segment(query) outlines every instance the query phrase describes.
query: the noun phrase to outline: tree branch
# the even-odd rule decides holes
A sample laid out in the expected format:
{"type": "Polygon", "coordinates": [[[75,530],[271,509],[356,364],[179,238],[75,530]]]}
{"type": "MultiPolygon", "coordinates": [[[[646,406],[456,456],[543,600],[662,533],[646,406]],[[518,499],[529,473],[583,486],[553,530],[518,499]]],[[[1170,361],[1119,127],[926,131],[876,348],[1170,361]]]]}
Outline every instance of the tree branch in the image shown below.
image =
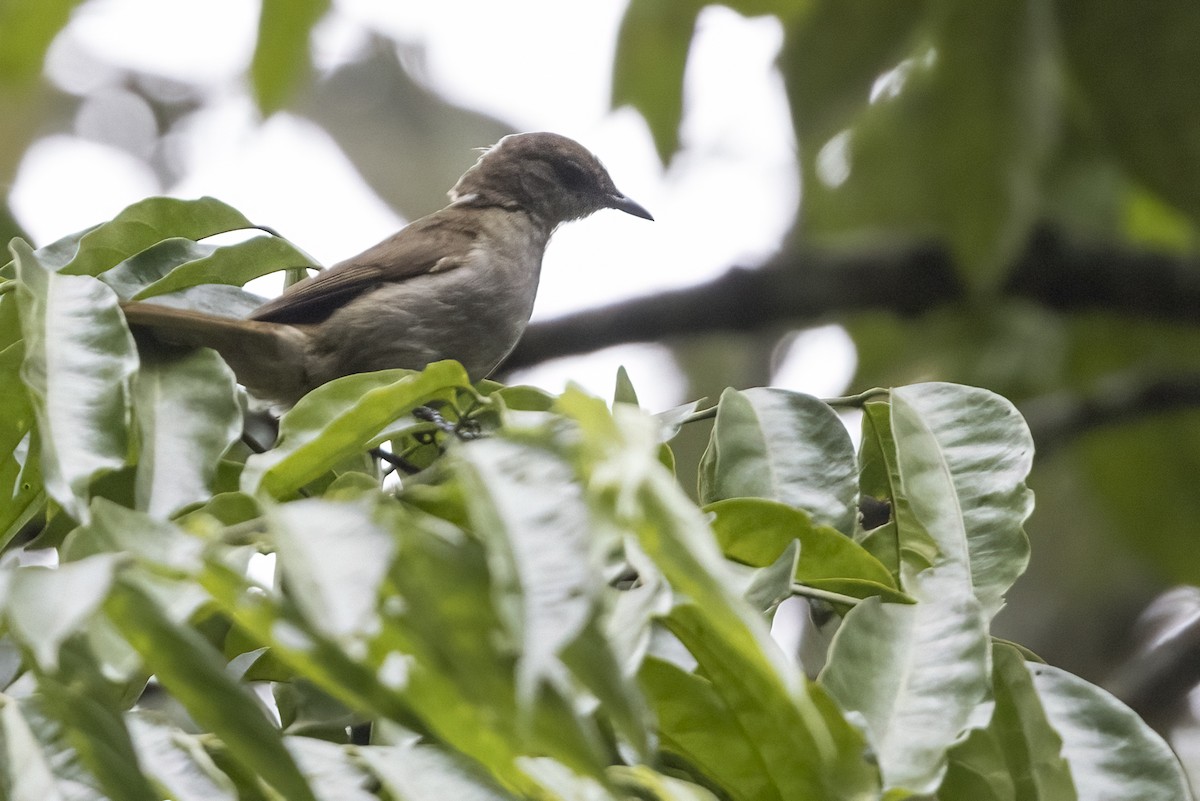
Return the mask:
{"type": "MultiPolygon", "coordinates": [[[[967,298],[950,256],[942,247],[926,246],[846,255],[814,252],[786,255],[758,269],[735,268],[709,283],[631,300],[531,325],[504,367],[512,369],[619,344],[722,331],[750,331],[784,323],[801,327],[856,311],[883,310],[911,317],[967,298]]],[[[1103,310],[1114,314],[1195,324],[1200,322],[1200,263],[1116,245],[1075,241],[1049,227],[1037,228],[1001,292],[1002,297],[1019,298],[1060,311],[1103,310]]]]}

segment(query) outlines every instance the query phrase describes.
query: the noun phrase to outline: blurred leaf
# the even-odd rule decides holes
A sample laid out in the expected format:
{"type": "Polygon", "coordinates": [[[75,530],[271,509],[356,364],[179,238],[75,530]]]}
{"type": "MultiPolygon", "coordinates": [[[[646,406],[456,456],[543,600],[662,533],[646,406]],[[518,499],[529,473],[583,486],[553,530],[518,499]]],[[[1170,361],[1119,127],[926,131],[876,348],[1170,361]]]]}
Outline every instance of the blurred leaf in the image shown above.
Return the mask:
{"type": "Polygon", "coordinates": [[[247,689],[227,676],[224,664],[207,643],[192,629],[172,623],[149,596],[129,582],[118,582],[105,605],[105,611],[163,685],[197,722],[216,735],[230,748],[231,755],[248,769],[256,772],[286,797],[298,801],[317,801],[282,743],[279,733],[247,689]]]}
{"type": "Polygon", "coordinates": [[[367,789],[378,786],[363,764],[363,755],[377,749],[369,745],[351,750],[340,745],[308,737],[291,736],[285,738],[284,743],[293,757],[318,798],[339,801],[376,801],[380,797],[367,789]]]}
{"type": "Polygon", "coordinates": [[[420,372],[394,370],[352,375],[329,382],[309,393],[281,418],[279,438],[274,448],[264,453],[251,456],[242,475],[242,489],[250,495],[264,492],[276,498],[285,497],[328,470],[340,460],[362,452],[390,438],[386,433],[389,425],[401,419],[415,408],[436,399],[452,397],[456,389],[471,386],[466,374],[458,362],[444,361],[430,365],[420,372]]]}
{"type": "Polygon", "coordinates": [[[628,766],[616,765],[609,769],[609,774],[622,787],[639,795],[645,794],[655,801],[717,801],[716,796],[702,787],[661,773],[645,765],[628,766]]]}
{"type": "Polygon", "coordinates": [[[1168,801],[1188,801],[1193,798],[1185,775],[1177,759],[1163,739],[1126,706],[1105,691],[1069,673],[1049,665],[1029,665],[1028,669],[1049,722],[1062,738],[1062,756],[1066,758],[1080,799],[1140,799],[1168,801]]]}
{"type": "Polygon", "coordinates": [[[1192,134],[1200,125],[1200,85],[1192,78],[1200,72],[1200,54],[1192,44],[1200,34],[1200,7],[1190,3],[1137,4],[1115,15],[1105,3],[1094,0],[1059,0],[1054,4],[1073,82],[1082,92],[1099,135],[1112,147],[1124,167],[1162,197],[1187,212],[1195,223],[1200,220],[1200,142],[1192,134]]]}
{"type": "Polygon", "coordinates": [[[301,83],[309,78],[310,66],[310,40],[312,29],[329,7],[329,0],[264,0],[258,27],[258,37],[250,72],[252,84],[259,107],[267,116],[282,108],[301,83]]]}
{"type": "Polygon", "coordinates": [[[81,0],[13,0],[0,5],[0,81],[11,84],[31,81],[40,75],[45,54],[52,40],[66,24],[72,10],[81,0]]]}
{"type": "Polygon", "coordinates": [[[861,714],[887,788],[901,788],[917,794],[930,794],[939,786],[946,767],[946,751],[956,742],[976,705],[983,700],[988,689],[989,659],[986,625],[977,601],[952,581],[940,582],[944,594],[911,606],[883,603],[875,598],[865,599],[847,613],[833,640],[827,663],[819,679],[845,711],[861,714]]]}
{"type": "Polygon", "coordinates": [[[136,710],[127,715],[126,722],[143,769],[165,792],[168,797],[182,801],[239,801],[238,795],[230,779],[214,763],[203,747],[202,737],[179,730],[153,713],[136,710]]]}
{"type": "Polygon", "coordinates": [[[11,801],[107,801],[107,796],[99,789],[97,780],[86,771],[60,725],[45,713],[45,698],[35,695],[21,699],[5,697],[0,705],[0,794],[11,801]]]}
{"type": "Polygon", "coordinates": [[[612,85],[612,104],[614,108],[629,104],[639,111],[649,126],[660,159],[665,165],[679,148],[679,129],[682,118],[684,72],[698,14],[706,3],[700,0],[632,0],[626,8],[618,34],[612,85]]]}
{"type": "Polygon", "coordinates": [[[369,635],[379,600],[379,590],[395,552],[393,539],[373,521],[370,508],[361,503],[335,503],[314,499],[305,499],[273,508],[268,514],[275,532],[279,565],[296,604],[312,627],[334,640],[349,642],[369,635]]]}
{"type": "Polygon", "coordinates": [[[164,197],[152,197],[130,205],[110,221],[59,240],[38,250],[38,256],[50,269],[69,275],[97,275],[113,267],[133,255],[163,240],[180,237],[195,240],[234,230],[253,228],[253,224],[235,209],[211,197],[187,200],[164,197]]]}
{"type": "Polygon", "coordinates": [[[37,664],[45,671],[52,673],[58,669],[60,648],[65,640],[78,631],[105,601],[112,584],[116,560],[110,555],[99,555],[90,558],[61,565],[57,568],[31,567],[18,568],[12,573],[5,606],[6,617],[14,635],[32,651],[37,664]]]}
{"type": "Polygon", "coordinates": [[[139,801],[155,801],[160,797],[150,786],[141,770],[118,702],[97,665],[77,640],[63,646],[60,664],[52,673],[38,675],[38,688],[47,700],[46,709],[63,724],[66,739],[74,745],[77,757],[97,779],[110,797],[139,801]]]}
{"type": "Polygon", "coordinates": [[[202,349],[166,354],[152,354],[143,350],[143,361],[134,381],[135,419],[139,435],[139,450],[136,485],[137,507],[157,517],[167,517],[187,505],[204,501],[210,497],[219,459],[242,432],[242,417],[236,394],[236,382],[230,369],[214,350],[202,349]]]}
{"type": "Polygon", "coordinates": [[[848,532],[852,530],[855,512],[857,466],[850,437],[837,415],[828,405],[810,396],[773,388],[756,388],[743,391],[728,389],[721,396],[710,442],[700,465],[700,496],[703,503],[738,497],[757,497],[775,500],[807,511],[815,522],[848,532]]]}
{"type": "Polygon", "coordinates": [[[442,801],[446,799],[461,799],[465,801],[501,801],[518,798],[504,791],[461,760],[431,745],[404,746],[370,747],[359,749],[357,753],[379,780],[389,796],[406,801],[442,801]]]}
{"type": "Polygon", "coordinates": [[[824,579],[853,578],[895,589],[894,580],[886,568],[857,543],[837,530],[815,524],[806,512],[774,501],[752,498],[738,498],[718,502],[705,507],[705,511],[713,515],[712,522],[713,531],[726,557],[760,568],[771,563],[791,541],[800,542],[800,556],[794,580],[803,583],[824,579]]]}
{"type": "Polygon", "coordinates": [[[129,449],[129,382],[139,363],[133,341],[123,322],[115,294],[108,287],[90,277],[65,275],[47,270],[24,241],[14,240],[10,247],[16,257],[25,355],[21,376],[32,397],[42,443],[42,464],[47,492],[78,520],[86,520],[90,484],[99,474],[121,468],[126,463],[129,449]]]}
{"type": "Polygon", "coordinates": [[[1025,422],[1010,402],[986,390],[943,383],[925,383],[894,389],[891,394],[892,428],[895,436],[901,479],[915,514],[937,542],[943,559],[957,559],[962,535],[971,586],[989,619],[1002,607],[1004,594],[1027,567],[1030,547],[1022,526],[1033,509],[1033,496],[1024,483],[1032,465],[1033,443],[1025,422]],[[948,488],[954,493],[951,499],[943,494],[948,488]]]}
{"type": "Polygon", "coordinates": [[[947,242],[969,286],[986,292],[997,288],[1033,224],[1041,166],[1053,132],[1051,23],[1044,5],[1034,0],[977,7],[947,1],[922,4],[825,0],[819,9],[788,28],[782,62],[802,154],[804,194],[802,213],[804,233],[809,240],[848,243],[888,235],[915,239],[935,235],[947,242]],[[842,78],[836,67],[861,58],[842,78]]]}

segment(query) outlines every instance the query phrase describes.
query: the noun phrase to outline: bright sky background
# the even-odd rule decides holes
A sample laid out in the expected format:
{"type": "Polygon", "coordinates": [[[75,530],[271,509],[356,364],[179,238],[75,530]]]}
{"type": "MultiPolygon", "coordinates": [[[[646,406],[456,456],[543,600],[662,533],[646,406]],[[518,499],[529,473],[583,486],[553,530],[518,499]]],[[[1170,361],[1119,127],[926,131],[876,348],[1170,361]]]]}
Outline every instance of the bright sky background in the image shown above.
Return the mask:
{"type": "MultiPolygon", "coordinates": [[[[656,159],[648,130],[638,113],[608,108],[612,57],[624,0],[571,3],[537,0],[398,3],[393,0],[339,0],[313,36],[317,64],[326,70],[355,57],[372,30],[423,48],[426,76],[435,90],[457,103],[495,115],[520,130],[553,130],[576,138],[600,156],[623,191],[653,211],[655,223],[608,211],[559,230],[547,251],[535,320],[716,276],[733,265],[752,266],[769,256],[795,213],[799,189],[782,82],[772,66],[783,36],[772,18],[747,19],[719,6],[707,9],[701,18],[685,81],[684,149],[665,171],[656,159]]],[[[293,115],[279,114],[262,122],[251,102],[243,78],[254,45],[257,5],[243,0],[92,0],[81,6],[52,49],[47,72],[66,90],[81,93],[108,86],[107,103],[124,103],[120,133],[125,149],[90,140],[105,135],[106,118],[84,104],[74,128],[93,137],[60,135],[38,141],[21,165],[11,197],[17,218],[40,244],[111,217],[125,206],[151,194],[214,195],[287,235],[326,265],[345,258],[392,233],[405,222],[373,194],[322,128],[293,115]],[[188,124],[189,134],[171,145],[184,157],[188,172],[179,184],[165,187],[132,151],[152,141],[153,125],[141,100],[112,86],[114,73],[107,63],[206,85],[209,105],[188,124]],[[301,194],[287,188],[300,182],[315,189],[301,194]]],[[[546,364],[516,377],[558,391],[569,378],[607,397],[618,364],[627,366],[644,404],[655,411],[684,401],[682,384],[665,348],[639,344],[546,364]]],[[[830,325],[797,336],[771,383],[820,395],[841,394],[851,377],[855,352],[843,330],[830,325]]],[[[476,155],[463,153],[464,170],[476,155]]]]}

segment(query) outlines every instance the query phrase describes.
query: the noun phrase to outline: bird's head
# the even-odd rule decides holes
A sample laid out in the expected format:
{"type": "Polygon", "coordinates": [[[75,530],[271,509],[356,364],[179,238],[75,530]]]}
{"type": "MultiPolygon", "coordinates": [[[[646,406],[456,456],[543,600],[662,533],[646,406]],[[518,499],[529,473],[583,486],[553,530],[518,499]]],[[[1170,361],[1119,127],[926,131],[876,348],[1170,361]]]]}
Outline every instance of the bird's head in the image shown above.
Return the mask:
{"type": "Polygon", "coordinates": [[[574,140],[554,133],[539,132],[508,135],[484,152],[480,158],[460,179],[450,193],[452,200],[524,209],[552,225],[585,217],[603,208],[614,208],[645,219],[654,219],[646,209],[620,192],[597,157],[574,140]]]}

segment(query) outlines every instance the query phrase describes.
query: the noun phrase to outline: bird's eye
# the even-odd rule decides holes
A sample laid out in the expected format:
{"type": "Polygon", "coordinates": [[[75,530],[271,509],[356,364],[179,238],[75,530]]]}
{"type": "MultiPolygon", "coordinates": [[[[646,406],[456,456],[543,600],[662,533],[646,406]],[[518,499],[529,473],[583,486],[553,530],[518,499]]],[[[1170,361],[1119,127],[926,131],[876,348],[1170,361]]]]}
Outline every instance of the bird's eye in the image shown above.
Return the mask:
{"type": "Polygon", "coordinates": [[[573,162],[560,162],[555,164],[555,171],[560,182],[566,189],[579,190],[587,186],[591,179],[589,174],[579,165],[573,162]]]}

